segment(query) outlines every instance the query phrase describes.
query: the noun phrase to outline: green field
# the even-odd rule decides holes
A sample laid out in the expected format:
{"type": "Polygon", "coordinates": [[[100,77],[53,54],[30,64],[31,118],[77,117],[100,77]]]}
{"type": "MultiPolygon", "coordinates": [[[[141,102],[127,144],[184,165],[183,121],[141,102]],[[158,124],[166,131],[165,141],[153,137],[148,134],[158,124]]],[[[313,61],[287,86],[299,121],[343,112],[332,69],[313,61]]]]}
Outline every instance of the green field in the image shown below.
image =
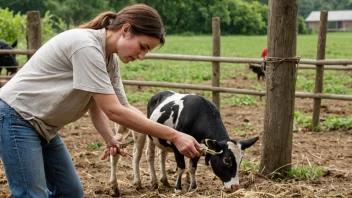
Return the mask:
{"type": "MultiPolygon", "coordinates": [[[[155,81],[210,85],[211,81],[211,62],[183,61],[155,60],[144,60],[126,64],[121,64],[121,74],[123,79],[155,81]]],[[[152,53],[195,55],[211,56],[212,52],[212,36],[177,36],[171,35],[166,37],[166,42],[163,47],[154,49],[152,53]]],[[[262,49],[266,46],[267,40],[267,36],[221,36],[221,56],[226,57],[259,58],[262,49]]],[[[342,32],[340,33],[328,33],[327,37],[326,52],[326,59],[352,59],[351,43],[352,39],[352,32],[342,32]]],[[[327,70],[324,74],[324,93],[341,94],[352,94],[352,81],[351,72],[343,71],[335,71],[327,70]]],[[[265,91],[265,87],[255,81],[256,77],[254,73],[248,72],[246,64],[221,63],[221,81],[239,76],[248,75],[249,79],[253,80],[253,89],[265,91]]],[[[304,59],[315,59],[317,48],[318,34],[311,35],[299,35],[297,39],[297,56],[301,56],[304,59]]],[[[300,91],[312,92],[314,88],[315,74],[315,70],[299,70],[297,82],[297,90],[300,91]]],[[[128,96],[131,102],[145,102],[154,92],[166,88],[153,89],[149,92],[144,92],[144,94],[134,93],[132,86],[125,86],[128,92],[128,96]]],[[[19,61],[22,66],[26,60],[26,56],[17,55],[19,61]]],[[[201,92],[205,95],[210,96],[211,92],[201,92]]],[[[19,49],[25,48],[25,44],[21,43],[19,49]]]]}
{"type": "MultiPolygon", "coordinates": [[[[123,79],[157,81],[198,84],[210,84],[211,80],[211,62],[181,61],[157,60],[144,60],[131,63],[125,65],[121,64],[121,71],[123,79]]],[[[210,56],[212,53],[212,37],[210,36],[167,36],[165,46],[155,49],[151,52],[153,53],[196,55],[210,56]]],[[[267,36],[223,36],[221,39],[221,56],[226,57],[259,58],[262,49],[266,46],[267,36]]],[[[347,33],[328,33],[326,48],[326,59],[348,59],[352,58],[351,42],[352,40],[352,32],[347,33]]],[[[343,71],[331,71],[325,71],[324,82],[324,93],[341,94],[352,94],[351,86],[352,82],[351,72],[343,71]]],[[[317,48],[318,34],[312,35],[299,35],[297,39],[297,55],[305,59],[315,59],[317,48]]],[[[221,63],[221,81],[241,75],[247,74],[253,81],[256,90],[265,90],[265,86],[255,85],[255,74],[246,72],[246,64],[221,63]]],[[[298,75],[297,86],[297,90],[311,92],[314,90],[315,70],[300,70],[298,75]]],[[[129,96],[132,101],[140,100],[141,96],[134,97],[134,93],[129,93],[129,96]]],[[[145,94],[145,98],[149,98],[150,94],[145,94]]],[[[207,95],[211,93],[204,93],[207,95]]]]}

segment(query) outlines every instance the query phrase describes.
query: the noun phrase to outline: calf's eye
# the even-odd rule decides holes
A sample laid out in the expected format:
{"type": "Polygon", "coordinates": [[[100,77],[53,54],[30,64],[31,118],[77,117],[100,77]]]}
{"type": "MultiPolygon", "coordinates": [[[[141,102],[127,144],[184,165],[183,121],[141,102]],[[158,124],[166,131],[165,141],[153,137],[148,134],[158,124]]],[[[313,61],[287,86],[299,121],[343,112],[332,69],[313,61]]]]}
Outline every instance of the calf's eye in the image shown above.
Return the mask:
{"type": "Polygon", "coordinates": [[[231,158],[229,157],[225,157],[224,159],[223,157],[223,162],[227,165],[231,166],[232,164],[231,158]]]}

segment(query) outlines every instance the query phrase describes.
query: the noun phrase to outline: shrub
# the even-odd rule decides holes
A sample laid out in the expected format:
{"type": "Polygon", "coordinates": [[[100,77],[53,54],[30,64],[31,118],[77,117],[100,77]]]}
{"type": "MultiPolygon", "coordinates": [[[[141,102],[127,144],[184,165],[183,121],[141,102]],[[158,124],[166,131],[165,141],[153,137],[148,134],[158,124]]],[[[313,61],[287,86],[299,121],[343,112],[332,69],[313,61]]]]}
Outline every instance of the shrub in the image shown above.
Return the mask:
{"type": "Polygon", "coordinates": [[[25,32],[26,17],[24,15],[20,15],[20,13],[15,14],[7,8],[4,9],[0,8],[0,39],[1,39],[9,43],[13,42],[21,36],[24,36],[25,32]]]}

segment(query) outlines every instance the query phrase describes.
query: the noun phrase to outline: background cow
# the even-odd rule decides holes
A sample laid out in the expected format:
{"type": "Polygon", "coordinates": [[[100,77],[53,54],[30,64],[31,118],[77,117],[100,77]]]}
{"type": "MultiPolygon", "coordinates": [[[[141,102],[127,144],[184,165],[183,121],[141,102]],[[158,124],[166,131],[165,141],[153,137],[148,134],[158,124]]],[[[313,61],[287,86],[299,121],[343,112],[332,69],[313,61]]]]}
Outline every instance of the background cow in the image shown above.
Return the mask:
{"type": "MultiPolygon", "coordinates": [[[[2,66],[17,66],[19,65],[14,54],[0,54],[0,72],[1,73],[3,67],[1,67],[2,66]]],[[[11,45],[10,45],[3,41],[0,41],[0,49],[12,49],[16,47],[17,45],[17,40],[11,45]]],[[[6,71],[6,76],[15,74],[17,72],[18,68],[6,68],[7,72],[6,71]]]]}

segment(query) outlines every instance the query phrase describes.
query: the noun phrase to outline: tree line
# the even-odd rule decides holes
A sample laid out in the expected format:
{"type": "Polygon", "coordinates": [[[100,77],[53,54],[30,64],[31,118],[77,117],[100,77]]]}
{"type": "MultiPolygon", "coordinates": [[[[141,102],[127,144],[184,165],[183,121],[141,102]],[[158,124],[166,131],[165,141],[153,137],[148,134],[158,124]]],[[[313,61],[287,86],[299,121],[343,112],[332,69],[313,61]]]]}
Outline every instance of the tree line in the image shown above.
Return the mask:
{"type": "MultiPolygon", "coordinates": [[[[211,19],[216,16],[220,17],[221,23],[221,30],[223,35],[230,34],[263,35],[267,34],[268,6],[268,0],[172,0],[43,0],[0,0],[0,8],[5,8],[24,15],[27,11],[34,10],[39,10],[42,16],[49,11],[56,18],[52,19],[66,23],[66,29],[92,19],[96,15],[104,11],[112,11],[117,12],[124,7],[136,3],[143,3],[151,6],[157,10],[161,16],[165,25],[167,34],[211,34],[211,19]]],[[[304,21],[311,11],[318,10],[339,10],[352,9],[352,0],[341,0],[337,1],[325,0],[298,0],[299,10],[299,17],[298,21],[299,27],[299,33],[307,33],[304,21]]]]}

